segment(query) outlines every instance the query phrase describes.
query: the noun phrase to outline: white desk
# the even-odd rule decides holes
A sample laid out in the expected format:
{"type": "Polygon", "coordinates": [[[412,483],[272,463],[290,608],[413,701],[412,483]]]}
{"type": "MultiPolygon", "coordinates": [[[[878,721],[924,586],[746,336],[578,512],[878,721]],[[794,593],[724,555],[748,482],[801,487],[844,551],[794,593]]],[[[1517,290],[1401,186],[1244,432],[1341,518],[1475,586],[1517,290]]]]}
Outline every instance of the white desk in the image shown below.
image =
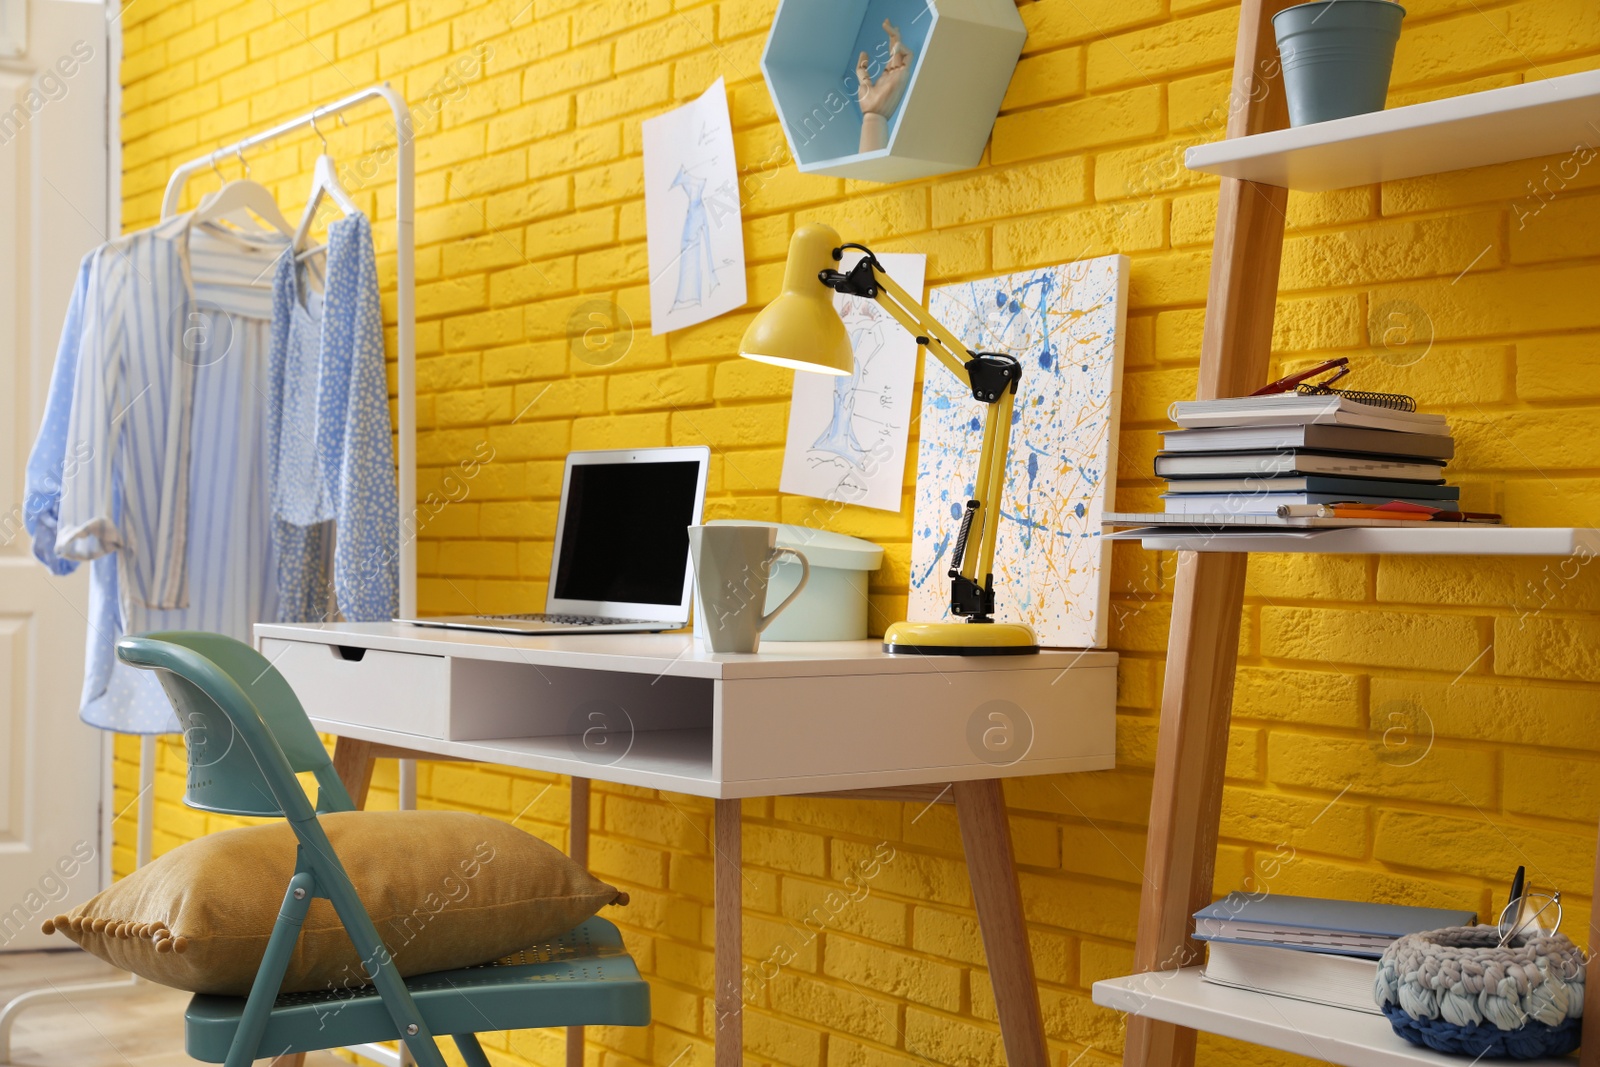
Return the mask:
{"type": "MultiPolygon", "coordinates": [[[[1111,768],[1114,764],[1115,653],[1050,651],[1036,656],[890,657],[876,641],[805,644],[769,643],[756,655],[720,655],[701,650],[688,634],[509,636],[386,624],[258,625],[257,646],[291,683],[319,731],[336,735],[335,763],[359,806],[365,799],[373,759],[385,757],[479,761],[572,775],[573,857],[587,863],[588,783],[593,779],[715,798],[717,1067],[739,1065],[742,1047],[741,849],[739,797],[821,794],[955,803],[1009,1064],[1045,1067],[1047,1055],[1000,784],[1004,777],[1111,768]]],[[[581,1035],[574,1035],[568,1063],[581,1064],[581,1035]]]]}

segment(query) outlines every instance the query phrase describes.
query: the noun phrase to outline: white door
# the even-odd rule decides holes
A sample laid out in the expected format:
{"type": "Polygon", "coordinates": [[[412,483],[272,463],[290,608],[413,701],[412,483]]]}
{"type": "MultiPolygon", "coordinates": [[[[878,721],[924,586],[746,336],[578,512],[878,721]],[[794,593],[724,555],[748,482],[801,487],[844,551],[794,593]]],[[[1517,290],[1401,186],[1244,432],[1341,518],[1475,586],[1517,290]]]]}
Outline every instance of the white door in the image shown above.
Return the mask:
{"type": "Polygon", "coordinates": [[[60,0],[0,0],[0,950],[64,946],[61,939],[42,936],[39,923],[98,892],[101,874],[102,735],[77,719],[86,626],[87,566],[68,578],[55,577],[33,559],[22,521],[24,466],[40,417],[79,259],[108,235],[108,25],[104,6],[60,0]]]}

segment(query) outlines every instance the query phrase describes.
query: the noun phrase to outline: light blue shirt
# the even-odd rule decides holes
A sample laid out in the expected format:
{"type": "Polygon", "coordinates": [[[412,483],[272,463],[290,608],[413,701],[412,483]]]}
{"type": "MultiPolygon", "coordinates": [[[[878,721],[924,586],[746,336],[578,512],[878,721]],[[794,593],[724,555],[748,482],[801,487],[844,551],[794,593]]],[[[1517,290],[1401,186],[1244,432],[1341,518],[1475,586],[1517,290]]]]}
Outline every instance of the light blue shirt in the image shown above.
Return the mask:
{"type": "Polygon", "coordinates": [[[38,558],[59,575],[92,560],[86,672],[80,715],[90,725],[132,733],[176,732],[176,718],[155,677],[117,662],[113,645],[122,634],[170,629],[205,630],[250,640],[252,624],[276,616],[276,593],[267,506],[266,394],[270,293],[263,283],[285,245],[281,238],[251,243],[193,228],[187,215],[103,245],[81,265],[47,397],[46,413],[27,468],[25,520],[38,558]]]}
{"type": "Polygon", "coordinates": [[[280,619],[288,622],[317,621],[338,616],[350,621],[388,621],[398,610],[398,509],[381,314],[370,224],[364,215],[354,214],[329,224],[324,293],[319,304],[290,257],[280,260],[275,274],[271,358],[270,447],[273,457],[273,536],[277,551],[280,619]],[[332,598],[328,596],[329,555],[332,559],[332,598]]]}

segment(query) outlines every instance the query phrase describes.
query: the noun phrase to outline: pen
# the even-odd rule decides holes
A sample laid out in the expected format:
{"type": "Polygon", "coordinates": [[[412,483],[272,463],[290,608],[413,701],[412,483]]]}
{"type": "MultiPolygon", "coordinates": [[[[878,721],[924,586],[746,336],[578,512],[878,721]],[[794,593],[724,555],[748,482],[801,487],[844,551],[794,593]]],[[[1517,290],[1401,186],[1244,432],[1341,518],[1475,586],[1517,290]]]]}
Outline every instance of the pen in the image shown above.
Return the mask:
{"type": "Polygon", "coordinates": [[[1283,505],[1278,508],[1279,518],[1365,518],[1395,521],[1478,523],[1498,524],[1502,520],[1500,514],[1440,510],[1415,506],[1407,509],[1391,508],[1353,503],[1283,505]]]}
{"type": "Polygon", "coordinates": [[[1249,396],[1259,396],[1293,392],[1302,383],[1318,375],[1331,371],[1337,371],[1328,380],[1320,384],[1325,386],[1349,374],[1349,357],[1339,357],[1316,365],[1306,370],[1285,376],[1253,392],[1249,396]]]}

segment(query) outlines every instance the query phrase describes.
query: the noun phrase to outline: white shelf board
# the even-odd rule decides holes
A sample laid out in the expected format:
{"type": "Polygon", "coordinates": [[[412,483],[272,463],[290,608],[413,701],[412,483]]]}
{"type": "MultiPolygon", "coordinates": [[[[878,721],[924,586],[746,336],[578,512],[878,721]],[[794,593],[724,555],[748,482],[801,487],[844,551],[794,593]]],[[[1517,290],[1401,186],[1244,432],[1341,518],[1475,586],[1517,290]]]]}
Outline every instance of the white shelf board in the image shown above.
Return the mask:
{"type": "MultiPolygon", "coordinates": [[[[1205,983],[1197,966],[1174,971],[1163,971],[1095,982],[1092,992],[1094,1002],[1101,1006],[1257,1044],[1348,1067],[1460,1067],[1470,1061],[1409,1044],[1394,1033],[1386,1017],[1205,983]]],[[[1563,1057],[1516,1061],[1529,1067],[1572,1067],[1577,1061],[1563,1057]]]]}
{"type": "Polygon", "coordinates": [[[1111,540],[1139,540],[1146,549],[1209,552],[1509,556],[1566,556],[1578,553],[1600,556],[1600,529],[1553,527],[1513,527],[1472,524],[1418,523],[1419,528],[1369,527],[1276,530],[1244,529],[1202,531],[1146,527],[1109,534],[1111,540]]]}
{"type": "Polygon", "coordinates": [[[1214,142],[1187,149],[1188,169],[1304,191],[1329,190],[1575,151],[1577,144],[1592,145],[1600,134],[1600,70],[1583,72],[1304,126],[1214,142]]]}

